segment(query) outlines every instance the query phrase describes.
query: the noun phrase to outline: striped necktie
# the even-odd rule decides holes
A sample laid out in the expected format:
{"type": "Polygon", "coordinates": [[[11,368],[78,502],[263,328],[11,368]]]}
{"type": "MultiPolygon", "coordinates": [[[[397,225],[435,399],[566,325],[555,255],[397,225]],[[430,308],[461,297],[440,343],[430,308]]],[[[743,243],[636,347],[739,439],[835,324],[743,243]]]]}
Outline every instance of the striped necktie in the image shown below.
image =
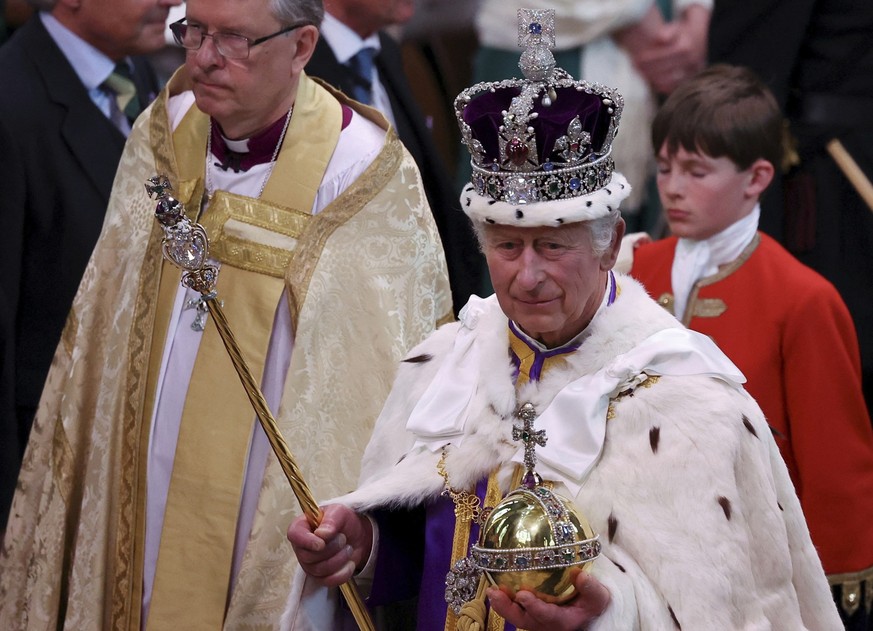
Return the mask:
{"type": "Polygon", "coordinates": [[[360,102],[368,105],[372,104],[372,87],[374,68],[374,60],[378,50],[372,47],[366,47],[361,49],[345,63],[350,68],[354,75],[353,79],[354,81],[351,91],[351,97],[360,102]]]}
{"type": "Polygon", "coordinates": [[[114,70],[103,83],[102,87],[114,95],[116,108],[132,123],[141,111],[141,105],[127,60],[123,60],[116,65],[114,70]]]}

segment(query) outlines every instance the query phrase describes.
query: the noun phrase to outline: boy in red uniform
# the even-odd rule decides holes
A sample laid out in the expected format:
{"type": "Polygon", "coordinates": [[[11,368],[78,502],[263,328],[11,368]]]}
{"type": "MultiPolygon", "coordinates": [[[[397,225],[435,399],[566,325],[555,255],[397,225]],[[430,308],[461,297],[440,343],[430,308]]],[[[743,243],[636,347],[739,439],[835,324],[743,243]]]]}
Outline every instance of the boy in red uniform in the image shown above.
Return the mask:
{"type": "Polygon", "coordinates": [[[834,287],[818,273],[800,263],[775,241],[758,230],[759,198],[769,184],[781,159],[782,118],[774,97],[750,70],[717,64],[673,91],[653,121],[652,136],[657,153],[659,194],[673,237],[637,247],[631,272],[658,302],[690,328],[709,335],[747,376],[746,386],[766,415],[796,487],[805,516],[847,628],[870,629],[873,592],[873,432],[861,389],[858,343],[850,314],[834,287]]]}

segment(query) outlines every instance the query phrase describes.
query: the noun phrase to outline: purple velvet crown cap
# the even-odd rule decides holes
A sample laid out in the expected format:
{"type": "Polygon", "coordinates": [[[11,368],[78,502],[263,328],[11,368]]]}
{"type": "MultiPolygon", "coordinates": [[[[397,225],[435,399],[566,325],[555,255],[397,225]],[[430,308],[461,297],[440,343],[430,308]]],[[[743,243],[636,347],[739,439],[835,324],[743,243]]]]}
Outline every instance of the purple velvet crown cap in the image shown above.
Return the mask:
{"type": "MultiPolygon", "coordinates": [[[[542,100],[535,101],[532,110],[537,116],[528,123],[533,128],[536,141],[537,163],[541,165],[551,162],[556,168],[568,162],[555,148],[556,142],[567,134],[571,121],[578,117],[582,130],[590,133],[590,144],[581,147],[581,158],[602,154],[613,119],[613,114],[600,95],[578,90],[574,87],[555,88],[556,97],[549,106],[543,105],[542,100]]],[[[513,99],[519,96],[521,88],[517,86],[509,86],[502,89],[488,90],[474,97],[463,109],[461,115],[465,123],[469,126],[472,137],[479,141],[484,151],[482,164],[492,164],[501,162],[499,138],[505,112],[509,110],[513,99]]]]}

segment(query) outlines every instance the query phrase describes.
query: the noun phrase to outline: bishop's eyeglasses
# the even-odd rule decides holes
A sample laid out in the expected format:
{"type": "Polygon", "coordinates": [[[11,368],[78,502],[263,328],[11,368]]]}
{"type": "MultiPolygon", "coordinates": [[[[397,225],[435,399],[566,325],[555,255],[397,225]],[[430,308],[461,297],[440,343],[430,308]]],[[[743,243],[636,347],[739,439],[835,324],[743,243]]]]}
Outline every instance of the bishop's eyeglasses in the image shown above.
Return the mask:
{"type": "Polygon", "coordinates": [[[302,22],[285,27],[274,33],[253,40],[247,37],[233,33],[221,32],[208,33],[200,24],[186,24],[187,18],[183,18],[169,25],[171,31],[177,44],[188,50],[198,50],[202,45],[205,38],[211,37],[218,52],[224,57],[231,59],[248,59],[251,48],[278,36],[309,24],[309,22],[302,22]]]}

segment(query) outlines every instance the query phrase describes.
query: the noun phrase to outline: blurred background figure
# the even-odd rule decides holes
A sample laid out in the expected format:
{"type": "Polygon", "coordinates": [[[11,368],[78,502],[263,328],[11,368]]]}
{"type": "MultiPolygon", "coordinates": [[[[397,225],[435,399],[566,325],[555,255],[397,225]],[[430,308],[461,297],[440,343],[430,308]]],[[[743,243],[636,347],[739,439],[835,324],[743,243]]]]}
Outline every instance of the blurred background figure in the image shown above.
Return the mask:
{"type": "Polygon", "coordinates": [[[405,73],[410,80],[410,87],[421,109],[441,157],[453,178],[460,155],[460,134],[452,104],[457,94],[470,85],[472,74],[472,61],[479,44],[473,22],[482,0],[415,0],[416,8],[413,17],[402,26],[389,29],[397,32],[400,41],[405,73]]]}
{"type": "Polygon", "coordinates": [[[400,45],[385,29],[394,25],[402,25],[412,18],[415,8],[413,0],[325,0],[325,17],[315,52],[306,67],[307,74],[322,79],[359,101],[380,110],[392,124],[419,167],[427,197],[439,229],[446,256],[456,313],[466,302],[470,295],[481,291],[484,263],[467,219],[459,209],[459,191],[453,188],[447,169],[436,149],[431,132],[411,91],[404,70],[400,45]]]}
{"type": "Polygon", "coordinates": [[[788,120],[793,149],[777,174],[772,190],[762,200],[761,229],[782,242],[795,256],[830,280],[838,290],[853,316],[858,335],[861,354],[864,393],[868,408],[873,409],[873,261],[873,202],[863,200],[858,188],[860,184],[853,184],[834,158],[848,152],[866,181],[873,178],[873,37],[873,3],[851,0],[763,0],[751,3],[741,0],[716,0],[710,30],[710,57],[713,62],[723,61],[748,66],[757,72],[773,91],[788,120]]]}
{"type": "Polygon", "coordinates": [[[0,192],[0,215],[5,223],[0,243],[0,286],[6,302],[0,329],[9,336],[4,345],[6,371],[0,389],[0,417],[16,420],[16,436],[2,442],[3,475],[0,486],[0,529],[5,528],[15,477],[46,376],[76,289],[101,229],[113,179],[132,120],[157,92],[156,79],[145,61],[135,56],[155,51],[164,45],[163,31],[168,9],[182,0],[32,0],[31,5],[37,10],[0,49],[0,78],[9,89],[0,92],[0,172],[4,177],[0,192]]]}
{"type": "Polygon", "coordinates": [[[23,24],[32,14],[33,10],[26,0],[0,0],[0,45],[7,40],[15,29],[23,24]]]}
{"type": "Polygon", "coordinates": [[[167,20],[167,26],[164,33],[165,46],[147,56],[153,68],[158,79],[158,83],[162,87],[167,83],[173,74],[185,62],[185,49],[177,44],[169,25],[185,17],[186,6],[184,0],[181,4],[170,8],[167,20]]]}

